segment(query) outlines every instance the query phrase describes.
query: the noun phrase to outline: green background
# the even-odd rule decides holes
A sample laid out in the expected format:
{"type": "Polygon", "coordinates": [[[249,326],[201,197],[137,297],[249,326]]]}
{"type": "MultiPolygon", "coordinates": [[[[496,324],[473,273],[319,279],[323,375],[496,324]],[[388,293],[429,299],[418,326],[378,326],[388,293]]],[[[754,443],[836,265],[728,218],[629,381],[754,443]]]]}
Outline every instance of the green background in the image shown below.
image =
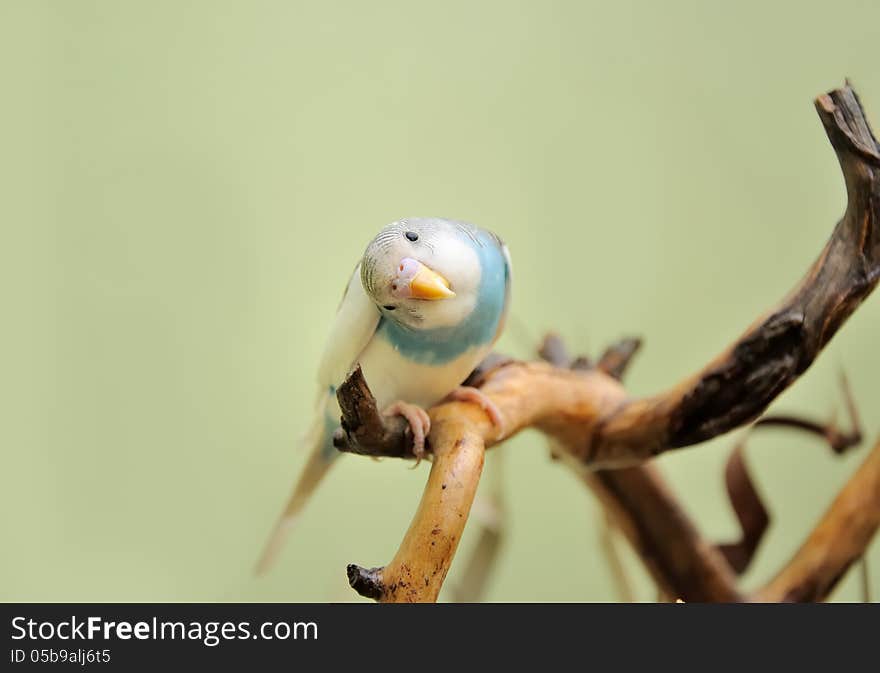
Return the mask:
{"type": "MultiPolygon", "coordinates": [[[[647,342],[628,379],[633,394],[655,393],[696,369],[788,290],[818,253],[846,203],[838,166],[811,103],[814,96],[852,78],[875,125],[880,127],[880,4],[873,2],[612,3],[568,2],[2,2],[0,6],[0,163],[3,295],[0,504],[0,598],[23,600],[360,600],[346,584],[345,564],[379,565],[391,558],[415,509],[429,466],[346,457],[319,492],[271,576],[255,580],[251,567],[304,457],[295,440],[307,428],[315,366],[346,277],[371,236],[386,223],[407,215],[438,215],[471,221],[498,232],[509,243],[515,271],[514,319],[499,348],[524,357],[547,328],[592,354],[619,335],[642,334],[647,342]]],[[[487,592],[489,600],[616,600],[615,591],[598,543],[599,511],[576,477],[549,459],[541,436],[527,432],[503,447],[504,480],[510,515],[503,554],[487,592]]],[[[744,584],[757,587],[790,556],[867,450],[836,459],[814,438],[768,431],[751,442],[748,457],[773,513],[772,527],[744,584]]],[[[827,418],[840,404],[837,371],[848,371],[870,442],[880,433],[880,297],[871,297],[811,370],[774,408],[827,418]]],[[[735,435],[661,458],[659,464],[709,537],[727,541],[739,532],[723,491],[722,469],[735,435]]],[[[641,601],[657,597],[634,557],[626,557],[641,601]]],[[[447,599],[475,535],[471,525],[441,599],[447,599]]],[[[860,600],[859,576],[851,572],[833,597],[860,600]]],[[[870,553],[876,597],[880,580],[880,543],[870,553]]]]}

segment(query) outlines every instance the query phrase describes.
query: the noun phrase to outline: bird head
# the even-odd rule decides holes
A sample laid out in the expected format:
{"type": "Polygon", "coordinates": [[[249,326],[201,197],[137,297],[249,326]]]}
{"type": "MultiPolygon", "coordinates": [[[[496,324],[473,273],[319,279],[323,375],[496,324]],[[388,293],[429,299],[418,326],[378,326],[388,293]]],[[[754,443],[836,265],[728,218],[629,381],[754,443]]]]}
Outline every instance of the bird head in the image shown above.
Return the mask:
{"type": "Polygon", "coordinates": [[[479,258],[471,240],[463,229],[453,222],[436,218],[411,218],[395,222],[383,228],[367,247],[361,265],[361,281],[366,292],[385,317],[413,329],[429,329],[455,325],[465,318],[473,309],[476,302],[481,273],[479,258]]]}

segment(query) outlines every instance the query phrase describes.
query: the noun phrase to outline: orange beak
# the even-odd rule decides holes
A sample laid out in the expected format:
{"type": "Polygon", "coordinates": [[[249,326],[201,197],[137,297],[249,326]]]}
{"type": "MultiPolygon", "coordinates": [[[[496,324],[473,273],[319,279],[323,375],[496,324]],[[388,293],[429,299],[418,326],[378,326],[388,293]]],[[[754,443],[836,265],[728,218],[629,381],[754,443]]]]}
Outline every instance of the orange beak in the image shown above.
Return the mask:
{"type": "Polygon", "coordinates": [[[405,258],[399,263],[397,275],[392,285],[392,291],[396,296],[404,298],[413,298],[425,300],[437,300],[455,297],[455,292],[451,290],[449,281],[441,275],[427,266],[412,258],[405,258]]]}

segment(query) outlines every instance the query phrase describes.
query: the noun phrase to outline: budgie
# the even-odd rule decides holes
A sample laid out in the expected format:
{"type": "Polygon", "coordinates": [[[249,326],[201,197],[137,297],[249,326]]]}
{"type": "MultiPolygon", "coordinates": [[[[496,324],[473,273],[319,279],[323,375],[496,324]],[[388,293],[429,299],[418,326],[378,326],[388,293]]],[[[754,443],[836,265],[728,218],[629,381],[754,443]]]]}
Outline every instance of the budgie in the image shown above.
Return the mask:
{"type": "Polygon", "coordinates": [[[476,389],[460,385],[489,352],[503,328],[510,298],[511,264],[508,249],[497,235],[469,224],[438,218],[409,218],[386,225],[370,243],[348,282],[318,368],[318,390],[315,418],[307,438],[309,457],[256,568],[260,574],[269,567],[303,507],[339,455],[331,440],[341,418],[335,390],[358,362],[382,414],[404,416],[411,431],[414,455],[422,457],[431,421],[425,409],[445,399],[469,400],[481,405],[496,426],[504,426],[499,410],[476,389]]]}

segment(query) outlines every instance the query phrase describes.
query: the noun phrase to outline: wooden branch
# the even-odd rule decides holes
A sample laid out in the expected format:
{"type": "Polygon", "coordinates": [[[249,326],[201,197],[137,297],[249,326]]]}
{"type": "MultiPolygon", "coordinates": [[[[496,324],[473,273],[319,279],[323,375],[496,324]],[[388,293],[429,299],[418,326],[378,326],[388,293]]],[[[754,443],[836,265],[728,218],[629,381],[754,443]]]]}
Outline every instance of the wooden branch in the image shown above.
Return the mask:
{"type": "MultiPolygon", "coordinates": [[[[406,421],[400,416],[384,416],[380,414],[373,396],[358,363],[337,390],[337,397],[341,412],[341,426],[333,436],[334,447],[342,451],[363,455],[402,458],[415,458],[412,448],[412,438],[406,421]]],[[[472,373],[464,383],[469,386],[480,387],[491,373],[513,361],[507,357],[493,352],[472,373]]],[[[426,448],[430,449],[430,436],[426,448]]]]}
{"type": "Polygon", "coordinates": [[[565,369],[569,368],[572,361],[571,356],[562,338],[556,332],[549,332],[545,336],[537,351],[540,358],[545,361],[558,367],[565,369]]]}
{"type": "MultiPolygon", "coordinates": [[[[607,349],[600,358],[596,366],[596,368],[616,379],[621,380],[626,370],[642,345],[641,339],[637,338],[626,338],[615,343],[607,349]]],[[[573,365],[572,368],[578,368],[573,365]]]]}
{"type": "Polygon", "coordinates": [[[729,500],[740,525],[741,537],[737,542],[721,544],[718,548],[736,574],[743,574],[750,564],[770,523],[770,516],[748,470],[744,457],[745,441],[740,441],[734,448],[725,468],[725,484],[729,500]]]}
{"type": "MultiPolygon", "coordinates": [[[[880,147],[871,132],[855,94],[848,86],[817,98],[817,111],[840,161],[848,193],[848,206],[825,248],[799,285],[776,307],[708,365],[667,392],[644,399],[630,398],[614,375],[623,371],[612,358],[607,368],[568,370],[569,355],[555,352],[551,358],[563,364],[509,362],[482,375],[481,390],[499,410],[506,423],[501,435],[479,406],[461,402],[445,402],[428,411],[433,422],[429,442],[435,460],[420,508],[396,557],[388,567],[372,571],[349,567],[353,587],[380,600],[434,600],[455,550],[479,475],[475,452],[482,466],[482,450],[534,426],[563,446],[564,459],[576,469],[615,469],[588,477],[620,519],[622,529],[641,553],[664,592],[688,600],[737,600],[733,572],[715,547],[702,539],[651,469],[623,470],[668,450],[696,444],[756,419],[775,398],[803,373],[847,318],[880,281],[880,147]],[[461,485],[461,498],[450,504],[437,490],[462,451],[471,458],[462,458],[469,471],[455,473],[461,485]],[[425,546],[435,528],[443,535],[441,548],[425,546]],[[447,521],[450,510],[460,521],[447,521]]],[[[409,457],[411,452],[404,422],[381,417],[358,368],[337,391],[343,415],[343,431],[336,439],[341,450],[378,456],[409,457]]]]}
{"type": "MultiPolygon", "coordinates": [[[[585,371],[571,371],[540,362],[514,361],[503,365],[484,375],[481,390],[496,406],[505,420],[504,432],[500,434],[487,415],[476,405],[465,402],[446,402],[429,409],[433,427],[428,441],[433,452],[436,439],[433,429],[439,419],[458,418],[489,447],[504,441],[526,428],[537,427],[567,443],[579,443],[597,424],[628,399],[619,381],[597,370],[585,371]]],[[[364,407],[374,402],[360,370],[356,368],[337,392],[342,410],[342,426],[346,434],[338,437],[340,450],[374,456],[399,457],[411,455],[411,440],[406,434],[405,424],[396,417],[386,418],[364,407]],[[353,408],[351,417],[347,416],[349,408],[353,408]]]]}
{"type": "Polygon", "coordinates": [[[348,566],[349,583],[358,593],[381,602],[432,602],[436,600],[460,540],[476,491],[484,461],[484,446],[481,436],[470,429],[468,421],[460,419],[452,412],[435,418],[431,433],[434,439],[433,462],[423,496],[412,522],[394,559],[384,568],[365,569],[353,564],[348,566]]]}
{"type": "MultiPolygon", "coordinates": [[[[741,575],[748,567],[770,523],[770,517],[747,469],[744,456],[746,440],[742,439],[734,448],[725,469],[725,480],[728,496],[741,527],[742,535],[738,542],[719,545],[719,549],[736,572],[741,575]]],[[[795,415],[777,415],[761,417],[753,426],[753,431],[771,428],[797,430],[820,437],[834,453],[840,455],[857,446],[862,441],[862,432],[858,412],[846,377],[841,374],[841,387],[849,418],[850,430],[841,430],[834,421],[822,423],[795,415]]]]}
{"type": "MultiPolygon", "coordinates": [[[[709,549],[710,545],[702,536],[656,470],[650,464],[618,470],[591,471],[575,465],[585,482],[598,496],[641,558],[663,595],[692,602],[742,600],[732,571],[743,572],[751,559],[767,526],[767,512],[756,493],[743,463],[739,445],[726,469],[727,488],[743,531],[741,543],[719,547],[720,556],[709,549]]],[[[851,430],[841,430],[833,423],[806,428],[810,423],[797,416],[785,416],[799,423],[783,426],[797,428],[821,436],[837,454],[857,445],[861,437],[861,424],[847,381],[843,376],[841,382],[851,430]]],[[[755,427],[778,427],[773,418],[765,424],[763,418],[755,427]]]]}
{"type": "Polygon", "coordinates": [[[491,482],[487,494],[485,480],[481,493],[477,498],[471,511],[471,522],[475,519],[479,525],[477,540],[471,553],[458,577],[452,593],[452,600],[457,603],[471,603],[480,602],[484,596],[492,574],[497,564],[504,541],[507,512],[505,501],[501,466],[504,454],[502,451],[494,451],[490,459],[489,477],[491,482]]]}
{"type": "Polygon", "coordinates": [[[342,415],[340,431],[335,432],[333,439],[334,446],[341,450],[364,455],[380,455],[390,457],[415,457],[412,450],[412,440],[406,421],[400,416],[384,417],[380,414],[373,396],[358,364],[337,390],[337,397],[342,415]]]}
{"type": "Polygon", "coordinates": [[[615,470],[590,471],[578,465],[580,476],[600,499],[642,560],[646,568],[662,592],[666,595],[689,602],[733,602],[742,599],[736,587],[736,577],[718,549],[703,537],[687,515],[654,466],[647,465],[615,470]]]}
{"type": "MultiPolygon", "coordinates": [[[[690,602],[732,601],[740,599],[733,574],[721,553],[700,534],[696,526],[667,485],[659,471],[649,464],[614,470],[592,470],[577,461],[568,460],[570,465],[580,475],[583,482],[598,498],[609,521],[619,528],[642,560],[662,595],[674,598],[683,598],[690,602]]],[[[619,379],[641,342],[635,338],[611,345],[600,359],[600,363],[618,362],[613,368],[619,379]],[[623,353],[623,357],[609,356],[623,353]]],[[[571,359],[559,335],[548,334],[539,350],[539,355],[560,367],[571,361],[572,369],[585,357],[571,359]]],[[[565,449],[557,449],[557,455],[565,459],[565,449]]]]}
{"type": "Polygon", "coordinates": [[[871,132],[854,91],[848,86],[817,98],[816,107],[840,162],[848,192],[848,206],[824,250],[802,281],[779,306],[747,330],[745,334],[703,370],[665,393],[648,399],[629,401],[603,421],[597,432],[577,448],[586,463],[612,465],[642,459],[669,449],[691,445],[711,438],[757,418],[771,402],[805,370],[848,317],[880,281],[880,147],[871,132]]]}
{"type": "Polygon", "coordinates": [[[866,459],[844,487],[806,541],[777,576],[754,595],[753,600],[763,602],[788,602],[819,601],[825,599],[850,566],[861,558],[880,524],[880,441],[878,441],[866,459]]]}
{"type": "Polygon", "coordinates": [[[778,427],[796,429],[819,436],[824,440],[835,453],[842,454],[861,443],[863,438],[861,424],[859,416],[846,375],[841,374],[841,386],[849,420],[850,430],[846,431],[838,428],[835,422],[823,423],[800,416],[786,415],[764,416],[755,423],[756,428],[778,427]]]}

